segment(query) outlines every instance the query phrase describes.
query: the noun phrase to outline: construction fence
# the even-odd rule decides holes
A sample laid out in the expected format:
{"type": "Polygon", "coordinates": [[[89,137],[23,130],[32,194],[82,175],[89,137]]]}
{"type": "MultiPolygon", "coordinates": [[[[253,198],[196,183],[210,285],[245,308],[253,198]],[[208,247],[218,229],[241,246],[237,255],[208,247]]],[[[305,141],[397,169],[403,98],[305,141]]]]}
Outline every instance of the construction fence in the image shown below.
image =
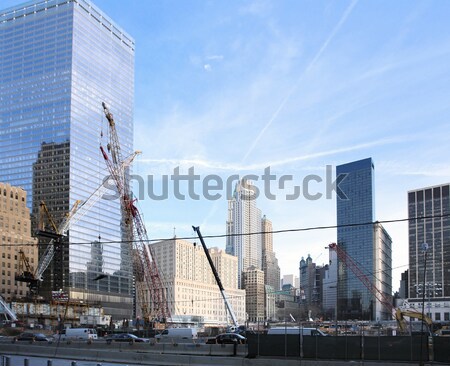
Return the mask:
{"type": "Polygon", "coordinates": [[[432,361],[450,363],[450,337],[432,337],[416,335],[410,336],[366,336],[362,335],[336,336],[304,336],[288,334],[283,335],[252,334],[248,336],[248,357],[255,357],[261,356],[324,360],[351,360],[356,361],[360,360],[383,361],[432,361]]]}

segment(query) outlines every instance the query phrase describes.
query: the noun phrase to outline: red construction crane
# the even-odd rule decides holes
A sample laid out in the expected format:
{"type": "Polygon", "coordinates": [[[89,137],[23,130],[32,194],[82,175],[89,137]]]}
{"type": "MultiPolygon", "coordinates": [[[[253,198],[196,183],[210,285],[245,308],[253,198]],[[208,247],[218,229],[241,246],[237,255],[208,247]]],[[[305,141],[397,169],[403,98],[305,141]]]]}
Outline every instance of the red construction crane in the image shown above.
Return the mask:
{"type": "Polygon", "coordinates": [[[391,298],[384,293],[374,285],[372,281],[367,277],[358,265],[346,252],[346,251],[335,243],[330,243],[327,248],[335,251],[339,260],[341,260],[371,292],[381,304],[385,306],[392,315],[392,316],[397,322],[400,332],[405,333],[408,331],[406,321],[405,323],[404,317],[415,318],[421,320],[426,323],[430,330],[432,326],[432,321],[428,316],[424,315],[417,311],[411,310],[404,310],[394,307],[391,298]]]}
{"type": "Polygon", "coordinates": [[[334,250],[336,252],[338,259],[342,261],[355,275],[376,298],[379,302],[387,308],[392,314],[395,318],[395,309],[390,298],[375,286],[371,280],[367,277],[355,261],[339,246],[335,243],[331,243],[328,247],[330,250],[334,250]]]}
{"type": "Polygon", "coordinates": [[[135,152],[125,159],[122,158],[122,154],[114,119],[112,114],[104,103],[102,103],[103,109],[109,124],[109,141],[107,145],[108,152],[100,145],[100,149],[104,158],[112,179],[114,180],[120,200],[122,215],[122,219],[125,226],[125,235],[124,239],[130,244],[130,248],[132,255],[133,271],[135,278],[137,297],[144,319],[161,321],[169,319],[171,315],[169,310],[165,292],[162,282],[151,246],[147,245],[149,242],[146,229],[132,193],[130,189],[129,178],[126,168],[132,161],[139,152],[135,152]],[[148,298],[150,298],[150,306],[148,306],[148,298]]]}

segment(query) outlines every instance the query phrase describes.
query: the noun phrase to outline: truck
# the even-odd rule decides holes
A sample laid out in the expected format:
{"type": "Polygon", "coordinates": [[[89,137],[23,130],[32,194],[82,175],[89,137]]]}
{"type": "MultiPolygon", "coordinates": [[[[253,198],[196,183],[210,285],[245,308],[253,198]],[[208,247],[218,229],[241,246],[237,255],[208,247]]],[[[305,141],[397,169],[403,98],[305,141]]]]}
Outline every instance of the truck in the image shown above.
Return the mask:
{"type": "Polygon", "coordinates": [[[155,335],[155,339],[163,340],[164,339],[197,339],[197,329],[195,328],[168,328],[163,331],[159,334],[155,335]]]}
{"type": "Polygon", "coordinates": [[[72,340],[94,340],[98,339],[96,329],[92,328],[66,328],[56,335],[53,337],[57,340],[59,339],[63,341],[72,340]]]}
{"type": "Polygon", "coordinates": [[[327,336],[327,334],[326,334],[319,329],[314,328],[292,327],[273,327],[268,330],[267,334],[270,335],[293,335],[312,336],[327,336]]]}

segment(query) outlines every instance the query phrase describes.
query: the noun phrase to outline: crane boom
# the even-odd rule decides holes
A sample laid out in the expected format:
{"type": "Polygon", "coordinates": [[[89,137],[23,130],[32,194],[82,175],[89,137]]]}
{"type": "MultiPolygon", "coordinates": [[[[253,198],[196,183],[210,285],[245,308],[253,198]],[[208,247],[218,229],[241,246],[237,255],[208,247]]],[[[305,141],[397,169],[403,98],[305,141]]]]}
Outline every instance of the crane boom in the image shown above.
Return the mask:
{"type": "Polygon", "coordinates": [[[232,321],[233,325],[235,329],[233,330],[238,330],[239,326],[236,316],[229,302],[223,286],[219,275],[215,267],[209,252],[207,248],[202,235],[199,227],[192,226],[193,230],[197,233],[210,266],[215,278],[217,284],[224,301],[226,309],[232,321]]]}
{"type": "MultiPolygon", "coordinates": [[[[67,235],[67,232],[71,226],[78,222],[101,198],[108,188],[102,183],[85,201],[77,200],[59,225],[59,226],[56,225],[44,201],[40,202],[41,213],[44,212],[55,231],[55,236],[60,238],[67,235]]],[[[52,238],[49,242],[33,273],[27,265],[28,261],[21,250],[20,259],[21,263],[23,263],[25,267],[21,274],[15,276],[16,281],[28,282],[31,292],[35,292],[37,289],[39,281],[43,281],[43,274],[50,264],[54,256],[55,250],[55,238],[52,238]]],[[[40,229],[44,229],[43,225],[42,214],[39,225],[40,229]]]]}
{"type": "Polygon", "coordinates": [[[2,296],[0,294],[0,306],[3,307],[5,314],[10,318],[9,320],[14,322],[18,320],[18,319],[15,313],[12,309],[10,309],[6,302],[4,300],[2,296]]]}
{"type": "Polygon", "coordinates": [[[327,248],[335,251],[338,257],[356,276],[371,292],[381,304],[385,306],[389,310],[396,321],[399,329],[402,333],[407,331],[406,322],[404,318],[405,316],[418,319],[426,323],[429,329],[432,327],[432,320],[427,316],[415,311],[396,309],[388,297],[376,287],[364,273],[353,259],[339,246],[335,243],[330,243],[327,248]]]}
{"type": "Polygon", "coordinates": [[[395,316],[395,310],[393,305],[388,296],[387,296],[376,287],[373,283],[364,273],[354,260],[339,246],[335,243],[330,243],[328,248],[335,251],[338,257],[355,275],[371,293],[375,296],[377,300],[389,310],[392,314],[392,316],[395,316]]]}
{"type": "MultiPolygon", "coordinates": [[[[48,267],[52,260],[54,255],[55,247],[55,239],[51,239],[47,246],[47,247],[39,262],[34,275],[35,279],[39,281],[43,280],[42,278],[43,274],[48,267]]],[[[60,236],[64,236],[69,227],[72,223],[72,219],[76,213],[79,205],[81,201],[77,200],[72,207],[69,213],[65,217],[56,230],[56,235],[60,236]]],[[[50,219],[51,217],[49,213],[47,207],[44,202],[41,202],[41,206],[43,206],[50,219]]]]}
{"type": "Polygon", "coordinates": [[[142,313],[145,318],[165,319],[170,318],[170,313],[164,289],[162,282],[151,246],[147,246],[149,241],[143,220],[129,186],[129,179],[125,167],[130,165],[135,156],[140,153],[138,150],[125,159],[122,159],[122,153],[116,128],[116,124],[112,114],[103,101],[102,105],[105,116],[109,124],[109,140],[106,151],[101,145],[100,149],[111,177],[114,181],[119,195],[123,222],[126,228],[124,235],[126,240],[129,244],[132,255],[133,270],[136,280],[136,287],[138,300],[140,303],[142,313]],[[149,291],[151,301],[152,309],[147,308],[146,291],[149,291]]]}

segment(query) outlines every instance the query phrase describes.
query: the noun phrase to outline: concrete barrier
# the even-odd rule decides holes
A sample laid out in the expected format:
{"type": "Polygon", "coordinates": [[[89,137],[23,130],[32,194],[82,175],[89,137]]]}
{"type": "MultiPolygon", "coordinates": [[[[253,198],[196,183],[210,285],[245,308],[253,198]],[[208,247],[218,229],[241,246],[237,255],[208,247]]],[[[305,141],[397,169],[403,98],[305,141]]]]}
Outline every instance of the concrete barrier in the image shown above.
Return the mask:
{"type": "MultiPolygon", "coordinates": [[[[226,366],[230,365],[255,366],[298,366],[300,361],[302,366],[348,366],[348,361],[291,359],[281,358],[263,358],[251,359],[245,358],[246,345],[238,345],[238,356],[231,356],[233,352],[233,345],[189,345],[185,348],[168,344],[160,344],[152,346],[148,344],[121,344],[117,347],[103,343],[95,342],[89,345],[84,342],[73,342],[69,345],[64,343],[59,345],[55,344],[39,343],[30,344],[22,343],[0,342],[0,354],[9,355],[20,355],[42,357],[53,359],[62,358],[72,360],[102,362],[123,362],[128,364],[153,365],[221,365],[226,366]],[[200,354],[189,353],[185,355],[181,352],[192,352],[196,349],[200,354]],[[176,350],[182,353],[174,353],[176,350]],[[205,351],[210,354],[204,355],[205,351]]],[[[414,364],[398,362],[393,363],[383,362],[383,366],[408,366],[414,364]]],[[[380,366],[380,363],[364,361],[364,366],[380,366]]],[[[354,364],[360,364],[357,360],[354,364]]]]}

